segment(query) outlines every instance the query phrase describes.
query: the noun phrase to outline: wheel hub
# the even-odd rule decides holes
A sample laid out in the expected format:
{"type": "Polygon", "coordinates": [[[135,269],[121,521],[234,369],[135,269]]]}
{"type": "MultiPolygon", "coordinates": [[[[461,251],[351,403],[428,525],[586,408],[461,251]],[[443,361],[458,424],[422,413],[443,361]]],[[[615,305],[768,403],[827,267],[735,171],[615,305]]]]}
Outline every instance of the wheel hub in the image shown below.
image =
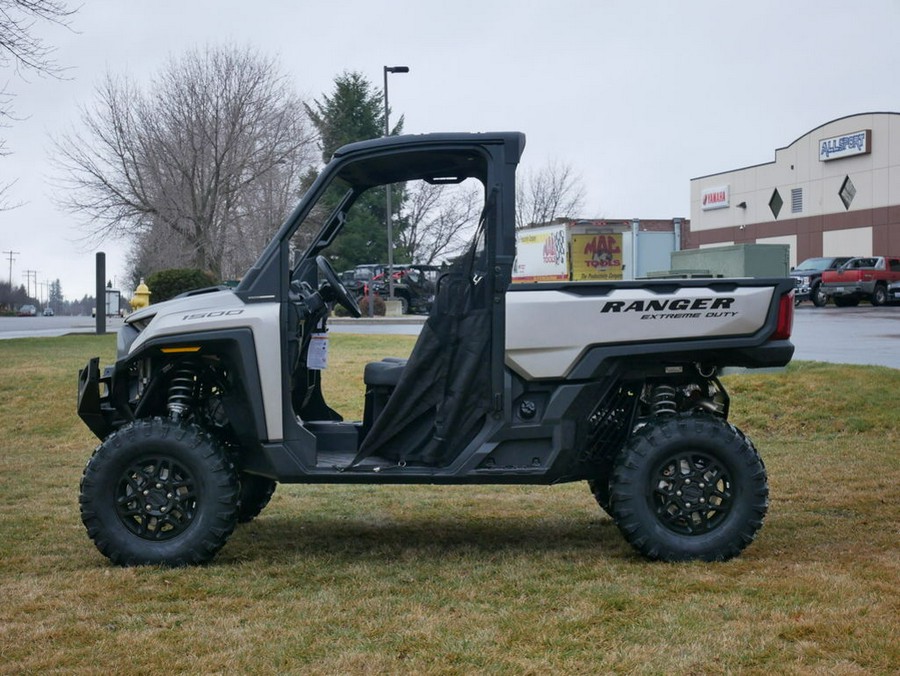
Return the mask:
{"type": "Polygon", "coordinates": [[[168,458],[156,457],[142,460],[131,465],[123,474],[118,487],[116,498],[117,514],[127,529],[142,538],[153,540],[165,540],[177,536],[186,530],[192,522],[196,511],[196,500],[193,478],[184,466],[168,458]]]}
{"type": "Polygon", "coordinates": [[[727,515],[731,502],[731,481],[725,467],[704,453],[691,452],[676,455],[661,464],[655,475],[653,490],[650,497],[654,511],[662,524],[669,529],[679,534],[694,535],[705,533],[716,527],[727,515]]]}

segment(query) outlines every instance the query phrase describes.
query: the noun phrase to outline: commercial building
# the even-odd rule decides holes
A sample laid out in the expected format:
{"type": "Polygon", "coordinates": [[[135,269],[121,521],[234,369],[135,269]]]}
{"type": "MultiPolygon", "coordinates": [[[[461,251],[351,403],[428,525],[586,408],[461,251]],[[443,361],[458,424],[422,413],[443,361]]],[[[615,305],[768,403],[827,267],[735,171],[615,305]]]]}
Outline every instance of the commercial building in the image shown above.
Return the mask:
{"type": "Polygon", "coordinates": [[[835,255],[900,255],[900,113],[883,112],[852,115],[828,122],[801,136],[788,146],[775,150],[775,161],[691,179],[691,217],[683,229],[681,248],[686,249],[738,244],[769,243],[789,245],[792,266],[808,257],[835,255]]]}

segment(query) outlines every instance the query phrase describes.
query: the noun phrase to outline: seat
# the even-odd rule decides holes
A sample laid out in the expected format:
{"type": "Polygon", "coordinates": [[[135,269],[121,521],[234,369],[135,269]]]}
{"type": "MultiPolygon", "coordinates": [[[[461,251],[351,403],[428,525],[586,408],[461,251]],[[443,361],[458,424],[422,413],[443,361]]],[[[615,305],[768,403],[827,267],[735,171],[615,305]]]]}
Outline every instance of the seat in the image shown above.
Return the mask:
{"type": "Polygon", "coordinates": [[[369,362],[364,369],[364,383],[366,388],[364,409],[363,436],[367,434],[375,420],[380,414],[394,390],[407,363],[406,359],[388,357],[379,362],[369,362]]]}
{"type": "Polygon", "coordinates": [[[407,359],[393,358],[389,357],[379,362],[371,362],[366,365],[364,371],[364,383],[367,387],[374,386],[380,386],[395,387],[407,363],[407,359]]]}

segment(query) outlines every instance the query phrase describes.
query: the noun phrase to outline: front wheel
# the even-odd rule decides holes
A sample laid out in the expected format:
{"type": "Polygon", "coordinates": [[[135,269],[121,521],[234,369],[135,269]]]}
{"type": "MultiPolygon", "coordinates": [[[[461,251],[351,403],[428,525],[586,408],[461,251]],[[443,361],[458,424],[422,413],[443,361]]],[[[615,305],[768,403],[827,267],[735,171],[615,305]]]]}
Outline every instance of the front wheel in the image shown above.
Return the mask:
{"type": "Polygon", "coordinates": [[[611,481],[610,507],[614,519],[625,537],[640,553],[653,560],[676,561],[692,560],[719,561],[735,557],[754,539],[763,522],[768,507],[768,488],[765,468],[754,446],[739,430],[722,419],[706,415],[678,414],[647,424],[634,435],[618,457],[611,481]]]}
{"type": "Polygon", "coordinates": [[[810,295],[812,303],[817,307],[824,307],[828,301],[828,297],[821,288],[821,283],[813,284],[810,295]]]}
{"type": "Polygon", "coordinates": [[[121,565],[189,565],[207,562],[219,551],[235,528],[238,515],[239,486],[236,473],[224,449],[208,434],[196,426],[161,418],[136,421],[111,434],[96,450],[86,467],[81,482],[80,504],[82,521],[98,549],[114,563],[121,565]]]}

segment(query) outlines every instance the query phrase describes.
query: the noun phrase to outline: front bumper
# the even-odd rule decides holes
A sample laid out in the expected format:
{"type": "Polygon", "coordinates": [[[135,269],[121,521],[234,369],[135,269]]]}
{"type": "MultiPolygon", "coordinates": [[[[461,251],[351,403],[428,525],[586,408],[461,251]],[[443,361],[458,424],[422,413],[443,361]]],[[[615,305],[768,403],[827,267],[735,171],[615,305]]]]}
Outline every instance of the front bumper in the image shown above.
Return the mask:
{"type": "Polygon", "coordinates": [[[860,285],[854,284],[845,284],[827,285],[823,284],[821,288],[824,293],[829,297],[862,296],[866,295],[865,291],[860,285]]]}
{"type": "Polygon", "coordinates": [[[114,372],[114,367],[105,367],[102,377],[99,368],[99,358],[95,357],[89,360],[85,367],[79,370],[77,400],[77,412],[79,416],[94,434],[101,440],[106,438],[117,426],[115,422],[117,415],[114,407],[111,402],[111,389],[114,372]]]}
{"type": "Polygon", "coordinates": [[[811,286],[803,280],[808,278],[792,277],[795,285],[795,301],[798,302],[811,299],[811,286]]]}

